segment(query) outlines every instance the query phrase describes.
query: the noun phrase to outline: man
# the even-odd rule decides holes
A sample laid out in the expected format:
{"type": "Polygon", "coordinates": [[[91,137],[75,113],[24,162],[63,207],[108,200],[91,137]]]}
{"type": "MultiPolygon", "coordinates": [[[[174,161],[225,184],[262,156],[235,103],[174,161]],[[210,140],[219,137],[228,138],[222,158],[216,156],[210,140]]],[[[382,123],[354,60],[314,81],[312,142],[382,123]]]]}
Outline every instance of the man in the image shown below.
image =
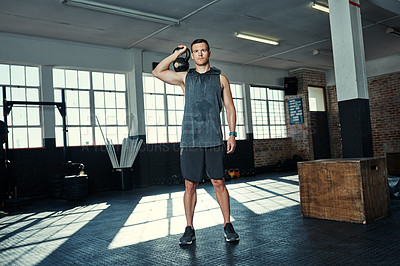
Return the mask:
{"type": "Polygon", "coordinates": [[[193,224],[194,211],[197,200],[196,188],[203,177],[203,167],[205,163],[207,173],[216,191],[216,196],[224,218],[224,233],[226,241],[238,241],[239,237],[230,222],[230,205],[229,194],[225,185],[224,176],[223,158],[225,151],[223,145],[220,116],[220,112],[222,108],[222,99],[225,106],[230,133],[227,143],[227,153],[233,153],[236,147],[235,137],[236,117],[236,112],[233,102],[228,79],[216,68],[210,66],[209,58],[211,54],[208,42],[203,39],[196,39],[191,46],[192,52],[191,57],[195,63],[196,69],[190,69],[186,72],[175,72],[169,69],[169,65],[175,61],[179,56],[186,52],[187,47],[182,45],[168,57],[161,61],[153,71],[154,76],[167,83],[181,86],[185,95],[185,106],[182,124],[182,132],[180,157],[182,174],[185,180],[184,206],[187,224],[184,235],[180,239],[180,245],[190,245],[196,239],[193,224]]]}

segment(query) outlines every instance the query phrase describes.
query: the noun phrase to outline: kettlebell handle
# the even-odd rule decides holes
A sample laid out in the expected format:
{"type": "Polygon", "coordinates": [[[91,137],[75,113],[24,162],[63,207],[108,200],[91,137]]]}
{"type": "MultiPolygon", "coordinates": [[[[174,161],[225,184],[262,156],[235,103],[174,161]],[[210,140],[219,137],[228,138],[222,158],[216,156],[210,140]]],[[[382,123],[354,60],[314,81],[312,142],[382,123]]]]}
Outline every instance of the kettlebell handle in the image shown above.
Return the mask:
{"type": "MultiPolygon", "coordinates": [[[[190,56],[190,51],[188,47],[185,52],[185,61],[188,61],[190,56]]],[[[178,50],[183,49],[179,47],[176,47],[173,51],[173,53],[178,50]]]]}

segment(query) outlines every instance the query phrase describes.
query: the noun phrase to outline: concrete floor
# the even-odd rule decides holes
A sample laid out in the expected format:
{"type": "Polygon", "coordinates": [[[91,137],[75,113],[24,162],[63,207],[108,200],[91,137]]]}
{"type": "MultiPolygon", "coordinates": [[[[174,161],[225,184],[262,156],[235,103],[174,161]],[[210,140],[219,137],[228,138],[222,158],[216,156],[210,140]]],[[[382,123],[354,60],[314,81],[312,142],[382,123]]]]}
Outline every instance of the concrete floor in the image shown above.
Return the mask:
{"type": "Polygon", "coordinates": [[[208,182],[199,186],[198,193],[198,202],[195,215],[195,226],[197,239],[192,246],[182,247],[177,244],[185,228],[185,222],[182,199],[183,186],[155,187],[125,191],[116,191],[92,195],[84,202],[77,203],[58,199],[33,201],[7,216],[0,217],[0,265],[283,265],[400,265],[399,252],[400,226],[400,200],[391,200],[392,216],[365,225],[308,218],[302,218],[300,211],[298,176],[294,173],[270,173],[254,177],[239,178],[226,183],[231,195],[231,213],[233,224],[241,239],[239,243],[225,243],[223,235],[222,218],[212,185],[208,182]]]}

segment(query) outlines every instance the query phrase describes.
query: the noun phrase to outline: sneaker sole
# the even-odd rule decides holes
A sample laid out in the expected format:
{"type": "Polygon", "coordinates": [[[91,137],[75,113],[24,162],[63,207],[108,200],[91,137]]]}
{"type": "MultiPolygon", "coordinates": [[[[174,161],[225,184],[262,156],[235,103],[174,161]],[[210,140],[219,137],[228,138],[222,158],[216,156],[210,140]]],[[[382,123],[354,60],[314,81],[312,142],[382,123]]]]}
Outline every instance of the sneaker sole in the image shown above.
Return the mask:
{"type": "Polygon", "coordinates": [[[186,242],[179,242],[179,245],[191,245],[193,242],[194,241],[196,240],[195,236],[194,238],[191,239],[193,240],[186,242]]]}
{"type": "Polygon", "coordinates": [[[224,234],[226,242],[236,242],[240,240],[239,236],[238,238],[232,238],[234,239],[227,238],[227,236],[225,232],[224,234]]]}

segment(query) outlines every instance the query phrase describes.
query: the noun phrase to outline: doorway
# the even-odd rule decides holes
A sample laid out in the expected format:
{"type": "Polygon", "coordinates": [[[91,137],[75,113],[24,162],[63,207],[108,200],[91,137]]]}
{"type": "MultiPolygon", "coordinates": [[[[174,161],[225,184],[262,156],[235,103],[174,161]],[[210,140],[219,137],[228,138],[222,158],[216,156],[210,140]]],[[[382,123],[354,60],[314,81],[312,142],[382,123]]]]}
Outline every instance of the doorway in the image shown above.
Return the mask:
{"type": "Polygon", "coordinates": [[[331,158],[331,153],[329,132],[328,117],[326,109],[325,93],[324,88],[318,87],[308,87],[311,126],[313,145],[314,159],[326,159],[331,158]]]}

